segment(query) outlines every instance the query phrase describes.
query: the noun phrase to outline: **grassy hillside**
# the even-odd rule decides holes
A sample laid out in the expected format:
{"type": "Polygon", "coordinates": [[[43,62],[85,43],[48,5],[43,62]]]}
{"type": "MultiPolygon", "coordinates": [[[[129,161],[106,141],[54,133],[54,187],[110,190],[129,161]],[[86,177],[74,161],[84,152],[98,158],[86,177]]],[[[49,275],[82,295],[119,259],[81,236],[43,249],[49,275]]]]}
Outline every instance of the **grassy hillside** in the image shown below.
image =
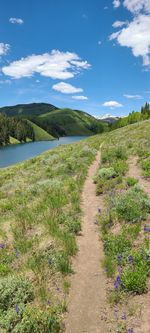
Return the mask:
{"type": "Polygon", "coordinates": [[[57,109],[56,107],[50,104],[44,103],[33,103],[29,104],[23,104],[12,106],[8,106],[0,108],[0,113],[3,113],[10,117],[20,116],[21,117],[27,118],[31,116],[37,116],[43,114],[47,113],[45,112],[50,112],[53,110],[57,109]]]}
{"type": "Polygon", "coordinates": [[[94,117],[84,112],[72,110],[70,109],[62,109],[58,110],[55,110],[49,113],[44,114],[40,115],[33,120],[40,126],[47,130],[47,132],[51,133],[54,135],[65,136],[65,135],[69,136],[78,135],[92,135],[96,133],[100,133],[104,131],[107,127],[107,125],[94,118],[94,117]]]}
{"type": "MultiPolygon", "coordinates": [[[[104,228],[104,247],[106,251],[105,267],[108,272],[111,286],[109,290],[111,302],[119,307],[119,299],[127,305],[133,291],[135,301],[137,288],[142,293],[148,291],[148,271],[147,260],[149,253],[147,234],[143,236],[142,232],[144,225],[148,225],[149,202],[141,190],[134,188],[132,194],[132,205],[128,205],[128,197],[125,201],[123,196],[132,182],[126,179],[126,173],[128,169],[128,158],[134,154],[139,157],[139,165],[148,172],[150,155],[150,136],[149,132],[150,120],[139,124],[132,125],[109,133],[95,136],[76,144],[59,147],[40,156],[24,163],[0,171],[0,288],[0,327],[3,333],[13,332],[26,333],[60,333],[60,324],[63,314],[66,310],[66,298],[69,287],[68,275],[72,272],[71,257],[77,253],[76,236],[81,231],[81,224],[80,195],[87,172],[89,166],[95,158],[99,145],[103,142],[102,158],[103,168],[114,168],[104,173],[106,175],[113,171],[113,177],[106,177],[102,183],[100,178],[96,179],[98,192],[103,191],[108,197],[107,201],[106,220],[102,214],[100,222],[104,228]],[[119,254],[123,256],[122,264],[118,267],[124,272],[125,289],[120,283],[119,289],[114,289],[114,284],[117,274],[119,254]],[[130,256],[134,257],[136,266],[126,266],[130,256]],[[111,228],[116,224],[120,223],[115,237],[111,228]],[[141,248],[145,251],[145,256],[141,258],[141,248]],[[137,271],[137,276],[132,281],[132,275],[137,271]],[[128,268],[133,270],[129,275],[128,268]],[[141,204],[137,206],[135,199],[141,204]],[[138,263],[142,269],[138,269],[138,263]],[[113,196],[114,202],[110,201],[113,196]]],[[[111,324],[121,325],[114,318],[111,324]]],[[[121,332],[127,332],[127,329],[121,328],[121,332]]]]}
{"type": "MultiPolygon", "coordinates": [[[[24,119],[28,119],[43,129],[51,135],[56,137],[60,136],[87,135],[91,135],[103,132],[104,130],[108,128],[108,125],[96,119],[92,116],[84,112],[70,109],[59,109],[54,106],[50,104],[42,103],[35,103],[31,104],[26,104],[7,107],[0,108],[0,113],[5,113],[9,117],[20,117],[24,119]]],[[[43,137],[48,136],[41,131],[40,137],[41,137],[43,141],[43,137]]],[[[39,137],[40,129],[37,135],[37,127],[36,129],[36,136],[39,137]]]]}
{"type": "Polygon", "coordinates": [[[49,141],[54,139],[54,137],[38,126],[34,123],[29,120],[28,121],[33,128],[35,136],[35,141],[49,141]]]}

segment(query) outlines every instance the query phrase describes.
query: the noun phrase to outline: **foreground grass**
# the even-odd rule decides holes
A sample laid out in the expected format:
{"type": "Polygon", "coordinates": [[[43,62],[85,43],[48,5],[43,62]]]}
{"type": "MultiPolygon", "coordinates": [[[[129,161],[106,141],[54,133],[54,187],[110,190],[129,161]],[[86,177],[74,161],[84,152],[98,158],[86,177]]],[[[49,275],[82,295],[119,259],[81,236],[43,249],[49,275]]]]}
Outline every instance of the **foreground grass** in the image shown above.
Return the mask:
{"type": "Polygon", "coordinates": [[[60,147],[31,160],[10,168],[4,169],[0,171],[0,286],[0,327],[2,332],[25,333],[56,333],[60,331],[61,327],[61,320],[63,313],[66,309],[66,296],[69,286],[66,276],[72,272],[71,261],[71,257],[77,253],[76,236],[81,230],[80,201],[80,194],[87,172],[89,166],[95,158],[96,151],[99,147],[101,137],[94,137],[76,144],[60,147]]]}

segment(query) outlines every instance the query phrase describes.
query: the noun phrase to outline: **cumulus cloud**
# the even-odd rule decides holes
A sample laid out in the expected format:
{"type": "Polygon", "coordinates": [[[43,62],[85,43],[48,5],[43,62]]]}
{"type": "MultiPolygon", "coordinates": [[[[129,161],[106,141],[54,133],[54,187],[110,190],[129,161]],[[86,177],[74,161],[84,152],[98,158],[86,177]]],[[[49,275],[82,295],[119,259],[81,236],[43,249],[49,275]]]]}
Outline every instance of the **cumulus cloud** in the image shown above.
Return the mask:
{"type": "Polygon", "coordinates": [[[23,19],[19,18],[11,18],[10,17],[9,22],[13,24],[17,24],[22,25],[24,23],[23,19]]]}
{"type": "Polygon", "coordinates": [[[10,47],[10,45],[8,44],[0,43],[0,56],[5,55],[6,55],[10,47]]]}
{"type": "Polygon", "coordinates": [[[116,101],[108,101],[104,103],[103,102],[102,106],[107,107],[114,108],[118,108],[124,106],[122,104],[116,101]]]}
{"type": "Polygon", "coordinates": [[[19,79],[23,77],[30,77],[37,73],[43,76],[52,78],[53,79],[61,79],[65,80],[73,77],[83,69],[88,69],[90,66],[87,61],[82,61],[79,56],[75,53],[65,52],[61,52],[58,50],[52,50],[52,53],[47,53],[40,55],[32,55],[25,58],[21,58],[19,61],[14,61],[7,66],[2,67],[2,71],[4,74],[16,79],[19,79]]]}
{"type": "Polygon", "coordinates": [[[82,96],[78,95],[76,96],[72,96],[72,99],[79,100],[88,100],[88,97],[81,95],[82,96]]]}
{"type": "Polygon", "coordinates": [[[120,7],[121,3],[120,0],[113,0],[113,4],[114,8],[116,8],[120,7]]]}
{"type": "Polygon", "coordinates": [[[64,82],[60,82],[60,83],[53,85],[52,88],[53,89],[56,91],[60,92],[64,94],[72,94],[76,93],[83,92],[83,90],[84,89],[75,87],[72,85],[64,82]]]}
{"type": "Polygon", "coordinates": [[[119,21],[115,21],[112,26],[115,28],[119,28],[127,24],[127,21],[121,21],[117,20],[119,21]]]}
{"type": "Polygon", "coordinates": [[[144,98],[140,95],[136,95],[124,94],[124,97],[128,99],[133,99],[138,100],[144,98]]]}
{"type": "Polygon", "coordinates": [[[124,2],[123,3],[126,8],[130,11],[135,14],[140,13],[142,11],[146,13],[150,13],[150,0],[124,0],[124,2]]]}
{"type": "Polygon", "coordinates": [[[150,65],[150,15],[147,15],[141,14],[139,15],[134,17],[133,21],[132,21],[124,28],[117,32],[112,34],[109,38],[110,40],[114,40],[116,39],[121,46],[125,46],[131,48],[132,52],[135,57],[137,57],[141,56],[143,59],[143,63],[146,67],[150,65]]]}

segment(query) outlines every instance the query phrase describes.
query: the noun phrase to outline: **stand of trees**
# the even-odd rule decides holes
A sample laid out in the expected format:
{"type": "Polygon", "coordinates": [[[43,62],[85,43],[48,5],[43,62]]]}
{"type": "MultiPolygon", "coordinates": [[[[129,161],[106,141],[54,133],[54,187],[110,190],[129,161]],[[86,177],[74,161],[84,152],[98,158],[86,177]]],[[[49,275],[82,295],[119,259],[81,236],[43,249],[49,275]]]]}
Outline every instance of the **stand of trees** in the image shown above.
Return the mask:
{"type": "Polygon", "coordinates": [[[140,121],[145,120],[150,118],[150,104],[148,103],[147,103],[141,108],[141,112],[136,112],[134,111],[131,113],[126,117],[120,119],[116,122],[110,125],[110,127],[112,130],[115,129],[126,126],[130,124],[132,124],[140,121]]]}
{"type": "Polygon", "coordinates": [[[10,136],[14,137],[15,138],[19,141],[22,142],[26,142],[28,138],[29,139],[33,141],[34,141],[35,137],[33,128],[32,127],[28,122],[28,121],[17,118],[9,118],[6,116],[2,114],[0,114],[0,145],[10,144],[10,136]]]}

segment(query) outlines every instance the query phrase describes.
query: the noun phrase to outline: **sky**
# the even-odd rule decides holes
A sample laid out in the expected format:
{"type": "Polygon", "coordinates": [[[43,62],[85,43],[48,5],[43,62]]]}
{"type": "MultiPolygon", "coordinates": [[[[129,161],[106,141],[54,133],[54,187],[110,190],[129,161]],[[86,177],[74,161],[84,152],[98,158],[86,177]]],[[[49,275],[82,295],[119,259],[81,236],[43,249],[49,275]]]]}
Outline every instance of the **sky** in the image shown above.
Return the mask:
{"type": "Polygon", "coordinates": [[[150,102],[150,0],[40,0],[4,0],[0,0],[0,106],[13,105],[24,103],[42,102],[49,103],[62,108],[66,107],[83,110],[98,117],[107,114],[123,116],[134,110],[139,111],[141,107],[146,101],[150,102]]]}

